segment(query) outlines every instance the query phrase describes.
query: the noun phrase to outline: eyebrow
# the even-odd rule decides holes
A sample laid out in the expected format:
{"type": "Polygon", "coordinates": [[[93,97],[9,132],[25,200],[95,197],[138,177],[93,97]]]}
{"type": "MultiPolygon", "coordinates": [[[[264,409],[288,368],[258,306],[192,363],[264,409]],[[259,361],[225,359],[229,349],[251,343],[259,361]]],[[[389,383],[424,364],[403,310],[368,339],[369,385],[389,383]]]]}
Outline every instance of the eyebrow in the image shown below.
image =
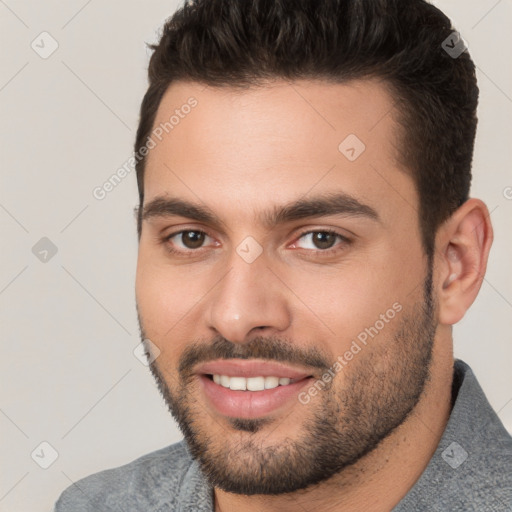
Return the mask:
{"type": "MultiPolygon", "coordinates": [[[[338,215],[367,218],[374,221],[380,222],[380,217],[375,209],[351,196],[343,193],[338,193],[319,196],[308,199],[300,199],[281,206],[276,206],[260,215],[260,221],[265,227],[270,228],[287,223],[308,218],[338,215]]],[[[174,216],[179,216],[195,220],[195,221],[224,227],[225,223],[210,209],[204,205],[192,203],[178,198],[158,196],[143,207],[142,220],[146,221],[152,218],[162,218],[174,216]]]]}

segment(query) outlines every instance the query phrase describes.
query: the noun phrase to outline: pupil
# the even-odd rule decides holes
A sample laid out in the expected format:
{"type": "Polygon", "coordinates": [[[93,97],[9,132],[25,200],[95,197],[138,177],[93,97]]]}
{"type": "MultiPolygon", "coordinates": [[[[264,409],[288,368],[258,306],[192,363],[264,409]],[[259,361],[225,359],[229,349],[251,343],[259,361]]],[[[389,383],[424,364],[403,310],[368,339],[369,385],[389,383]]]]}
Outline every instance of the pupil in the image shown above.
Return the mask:
{"type": "Polygon", "coordinates": [[[187,231],[182,234],[182,239],[183,243],[186,247],[191,249],[201,247],[204,241],[205,234],[201,232],[191,231],[187,231]]]}
{"type": "Polygon", "coordinates": [[[313,239],[314,244],[320,249],[327,249],[333,246],[336,239],[336,235],[326,232],[318,232],[314,234],[313,239]]]}

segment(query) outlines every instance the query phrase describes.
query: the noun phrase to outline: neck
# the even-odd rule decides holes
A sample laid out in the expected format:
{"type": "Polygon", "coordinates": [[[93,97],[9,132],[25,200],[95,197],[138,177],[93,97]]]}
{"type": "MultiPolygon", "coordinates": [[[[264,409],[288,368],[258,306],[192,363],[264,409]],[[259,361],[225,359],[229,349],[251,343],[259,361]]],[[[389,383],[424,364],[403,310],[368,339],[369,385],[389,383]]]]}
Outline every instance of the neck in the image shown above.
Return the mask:
{"type": "Polygon", "coordinates": [[[394,508],[413,486],[427,466],[440,441],[451,411],[451,387],[453,376],[453,354],[450,341],[438,339],[434,350],[431,371],[431,378],[426,384],[422,397],[407,419],[371,452],[352,465],[325,482],[300,491],[277,496],[256,495],[252,496],[231,494],[215,488],[215,512],[237,512],[242,509],[246,512],[295,512],[299,503],[304,510],[313,510],[354,512],[362,510],[369,512],[385,512],[394,508]]]}

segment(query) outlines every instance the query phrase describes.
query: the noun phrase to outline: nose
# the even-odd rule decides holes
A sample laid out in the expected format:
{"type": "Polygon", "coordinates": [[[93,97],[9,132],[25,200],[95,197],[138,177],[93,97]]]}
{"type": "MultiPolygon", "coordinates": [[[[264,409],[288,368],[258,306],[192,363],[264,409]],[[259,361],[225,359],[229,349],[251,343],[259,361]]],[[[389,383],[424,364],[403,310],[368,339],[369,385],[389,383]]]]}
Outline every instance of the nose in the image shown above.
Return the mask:
{"type": "Polygon", "coordinates": [[[284,331],[290,326],[291,316],[284,286],[269,267],[264,254],[250,264],[245,261],[235,252],[227,265],[224,275],[209,295],[208,314],[209,328],[226,339],[234,343],[243,343],[249,341],[254,335],[273,334],[284,331]]]}

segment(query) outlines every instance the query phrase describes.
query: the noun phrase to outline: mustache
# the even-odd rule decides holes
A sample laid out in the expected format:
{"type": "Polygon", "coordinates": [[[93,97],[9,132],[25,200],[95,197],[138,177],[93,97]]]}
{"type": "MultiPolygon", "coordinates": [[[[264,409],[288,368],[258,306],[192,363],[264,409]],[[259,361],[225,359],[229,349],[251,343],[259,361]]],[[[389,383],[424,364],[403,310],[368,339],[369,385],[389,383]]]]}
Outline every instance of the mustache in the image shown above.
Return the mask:
{"type": "Polygon", "coordinates": [[[199,364],[219,359],[261,359],[282,362],[322,371],[322,373],[328,370],[330,366],[327,357],[315,348],[302,349],[293,344],[274,337],[257,337],[244,344],[234,343],[218,335],[210,342],[196,342],[187,347],[180,358],[179,369],[179,374],[185,379],[193,374],[193,368],[199,364]]]}

